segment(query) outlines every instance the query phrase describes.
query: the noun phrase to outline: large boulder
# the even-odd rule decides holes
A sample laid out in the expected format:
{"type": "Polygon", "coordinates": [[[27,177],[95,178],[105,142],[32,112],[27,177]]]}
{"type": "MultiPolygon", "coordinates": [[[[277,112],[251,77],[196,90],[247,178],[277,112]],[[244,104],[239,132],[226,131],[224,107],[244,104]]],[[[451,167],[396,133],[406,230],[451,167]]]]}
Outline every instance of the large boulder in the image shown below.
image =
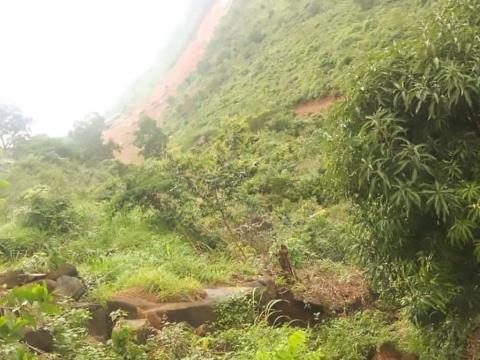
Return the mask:
{"type": "Polygon", "coordinates": [[[66,297],[72,298],[75,300],[77,300],[85,293],[86,289],[85,285],[83,284],[81,280],[75,277],[63,275],[57,279],[56,284],[56,288],[55,292],[59,295],[66,297]]]}
{"type": "Polygon", "coordinates": [[[54,351],[54,338],[52,334],[49,330],[43,329],[37,329],[27,328],[25,333],[24,338],[25,343],[35,349],[33,350],[38,350],[44,352],[50,353],[54,351]]]}
{"type": "Polygon", "coordinates": [[[46,275],[46,278],[54,281],[58,280],[61,276],[78,277],[78,272],[75,266],[74,266],[70,264],[63,264],[54,271],[51,272],[46,275]]]}

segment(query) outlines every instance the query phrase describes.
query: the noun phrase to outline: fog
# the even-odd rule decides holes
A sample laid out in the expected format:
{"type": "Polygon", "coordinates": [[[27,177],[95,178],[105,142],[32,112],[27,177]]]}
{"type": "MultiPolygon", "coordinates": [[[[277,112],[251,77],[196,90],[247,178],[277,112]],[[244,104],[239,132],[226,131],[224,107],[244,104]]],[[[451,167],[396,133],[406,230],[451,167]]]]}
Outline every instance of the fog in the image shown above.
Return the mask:
{"type": "Polygon", "coordinates": [[[66,135],[73,122],[81,119],[90,112],[104,112],[111,108],[134,80],[157,61],[159,52],[177,27],[184,22],[189,4],[194,0],[41,0],[0,0],[0,11],[2,18],[0,22],[0,103],[13,104],[21,108],[23,112],[35,119],[32,128],[34,134],[44,133],[53,136],[66,135]]]}

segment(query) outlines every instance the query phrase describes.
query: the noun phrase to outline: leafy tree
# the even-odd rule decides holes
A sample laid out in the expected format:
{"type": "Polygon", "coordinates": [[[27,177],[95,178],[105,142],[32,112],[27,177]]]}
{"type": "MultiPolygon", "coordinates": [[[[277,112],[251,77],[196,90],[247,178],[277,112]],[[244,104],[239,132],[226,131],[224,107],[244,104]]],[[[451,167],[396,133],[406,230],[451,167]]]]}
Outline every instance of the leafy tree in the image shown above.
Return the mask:
{"type": "Polygon", "coordinates": [[[29,134],[29,124],[31,123],[31,119],[25,116],[18,108],[11,106],[4,105],[0,105],[0,146],[5,150],[11,148],[18,140],[27,138],[29,134]]]}
{"type": "Polygon", "coordinates": [[[86,120],[76,122],[73,129],[69,135],[72,139],[74,144],[77,148],[83,161],[90,163],[96,163],[103,160],[113,158],[113,151],[118,147],[112,140],[105,144],[103,138],[103,133],[106,128],[105,119],[98,114],[93,114],[84,119],[86,120]]]}
{"type": "Polygon", "coordinates": [[[162,158],[165,152],[166,146],[168,141],[168,137],[164,134],[160,127],[156,124],[155,120],[146,116],[141,119],[139,123],[138,128],[135,133],[134,145],[140,149],[139,152],[144,158],[148,159],[153,158],[157,159],[162,158]]]}
{"type": "Polygon", "coordinates": [[[465,313],[479,305],[480,243],[480,44],[477,37],[480,30],[480,0],[450,0],[432,17],[417,38],[392,47],[359,69],[343,104],[334,116],[335,138],[333,178],[356,205],[363,236],[355,237],[356,252],[369,271],[381,293],[393,296],[409,309],[415,320],[422,322],[440,320],[448,313],[465,313]]]}

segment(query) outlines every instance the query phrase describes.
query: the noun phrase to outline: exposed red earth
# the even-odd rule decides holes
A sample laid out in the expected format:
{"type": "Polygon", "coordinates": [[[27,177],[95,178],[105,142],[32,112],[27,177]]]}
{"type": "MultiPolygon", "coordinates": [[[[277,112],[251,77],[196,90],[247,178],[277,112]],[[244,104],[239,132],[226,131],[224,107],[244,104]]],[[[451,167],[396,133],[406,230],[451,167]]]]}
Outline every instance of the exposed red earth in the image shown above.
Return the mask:
{"type": "Polygon", "coordinates": [[[331,95],[321,99],[308,102],[298,105],[293,110],[296,115],[303,116],[307,116],[311,114],[318,113],[323,113],[339,99],[339,97],[335,95],[331,95]]]}
{"type": "Polygon", "coordinates": [[[148,97],[138,106],[126,113],[121,114],[115,118],[110,120],[109,128],[104,133],[104,141],[112,140],[122,148],[115,153],[115,157],[121,162],[131,164],[139,163],[143,160],[138,154],[136,149],[132,144],[135,132],[138,122],[142,116],[146,115],[160,121],[168,106],[167,100],[176,94],[177,89],[196,68],[205,53],[206,49],[214,34],[215,29],[224,15],[228,12],[233,0],[216,0],[201,21],[195,34],[178,59],[176,63],[170,70],[164,78],[155,88],[151,95],[148,97]]]}

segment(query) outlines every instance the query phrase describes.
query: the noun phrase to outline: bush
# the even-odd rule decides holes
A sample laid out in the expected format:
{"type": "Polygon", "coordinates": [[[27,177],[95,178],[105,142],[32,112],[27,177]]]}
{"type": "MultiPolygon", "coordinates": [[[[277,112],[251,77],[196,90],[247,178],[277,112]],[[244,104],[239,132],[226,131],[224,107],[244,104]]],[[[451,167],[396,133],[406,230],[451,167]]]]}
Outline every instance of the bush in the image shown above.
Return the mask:
{"type": "Polygon", "coordinates": [[[165,153],[165,151],[168,140],[168,138],[157,124],[155,120],[149,117],[145,116],[140,121],[137,129],[134,134],[135,138],[133,144],[139,148],[139,154],[143,156],[146,159],[155,158],[160,159],[165,153]]]}
{"type": "Polygon", "coordinates": [[[447,312],[465,313],[479,305],[480,238],[480,121],[480,44],[477,35],[480,30],[480,0],[449,0],[429,21],[418,38],[392,47],[358,70],[345,101],[333,118],[334,126],[342,131],[334,131],[333,177],[355,204],[359,222],[366,232],[352,240],[361,261],[367,268],[381,293],[392,296],[409,309],[414,320],[424,323],[441,320],[447,312]]]}
{"type": "Polygon", "coordinates": [[[26,206],[23,210],[22,217],[22,222],[24,226],[31,227],[49,233],[58,234],[70,232],[76,227],[75,214],[69,200],[62,198],[52,198],[50,195],[50,189],[46,186],[37,186],[26,191],[23,196],[26,206]]]}

